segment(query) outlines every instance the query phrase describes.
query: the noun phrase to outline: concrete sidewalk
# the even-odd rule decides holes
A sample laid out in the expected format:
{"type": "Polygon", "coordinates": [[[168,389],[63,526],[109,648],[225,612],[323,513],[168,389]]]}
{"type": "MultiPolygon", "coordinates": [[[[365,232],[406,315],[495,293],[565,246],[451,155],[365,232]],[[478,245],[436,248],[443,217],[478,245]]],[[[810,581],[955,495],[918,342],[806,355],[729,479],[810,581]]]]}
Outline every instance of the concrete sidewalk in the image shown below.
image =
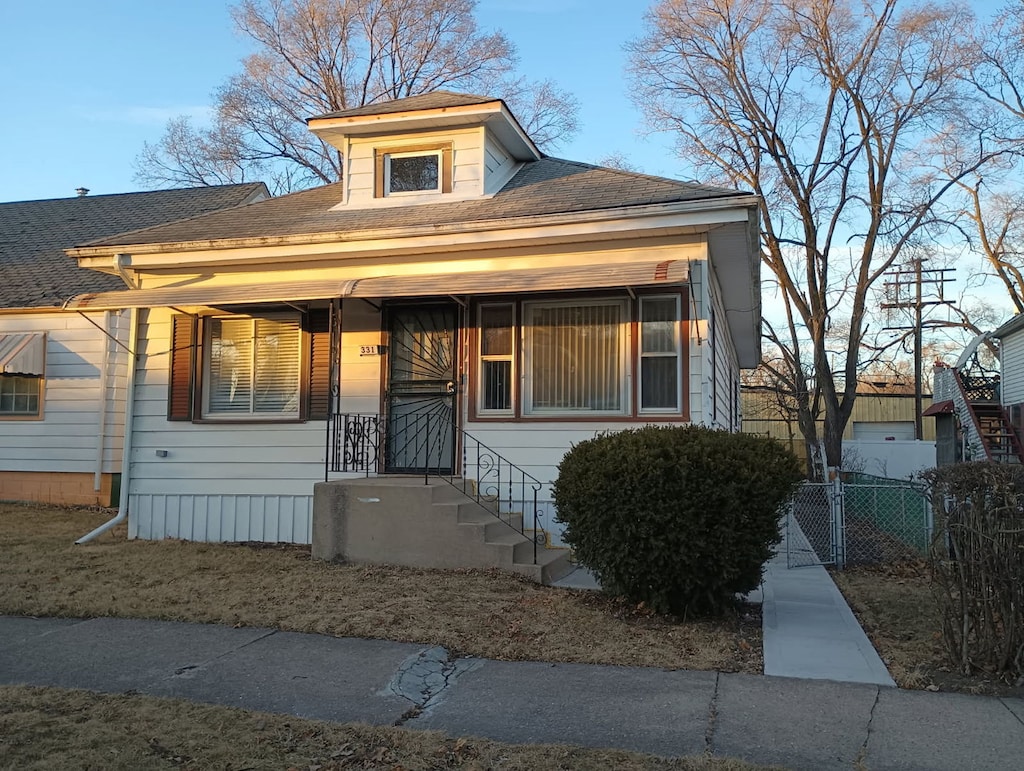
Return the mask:
{"type": "Polygon", "coordinates": [[[782,527],[783,539],[766,567],[762,585],[764,673],[768,675],[864,683],[894,687],[895,683],[839,590],[826,570],[819,565],[791,568],[787,567],[787,546],[791,540],[794,548],[805,553],[814,553],[795,520],[782,527]]]}
{"type": "Polygon", "coordinates": [[[1024,755],[1024,701],[899,690],[871,685],[747,675],[604,666],[453,658],[443,649],[383,641],[335,638],[258,629],[120,619],[37,619],[0,616],[0,684],[29,684],[119,692],[125,690],[334,721],[394,724],[518,743],[552,742],[627,749],[673,756],[708,753],[798,769],[866,769],[1019,769],[1024,755]]]}

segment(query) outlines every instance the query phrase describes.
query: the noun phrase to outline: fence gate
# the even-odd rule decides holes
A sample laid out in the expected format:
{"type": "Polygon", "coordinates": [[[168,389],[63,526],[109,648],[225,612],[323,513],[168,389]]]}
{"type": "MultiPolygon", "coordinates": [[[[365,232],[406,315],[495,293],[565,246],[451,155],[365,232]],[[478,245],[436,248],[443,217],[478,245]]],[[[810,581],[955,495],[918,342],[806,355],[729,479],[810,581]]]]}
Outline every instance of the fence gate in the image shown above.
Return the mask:
{"type": "Polygon", "coordinates": [[[842,494],[835,483],[805,482],[797,491],[788,504],[784,532],[787,565],[791,568],[815,565],[836,564],[838,560],[841,524],[842,494]]]}
{"type": "Polygon", "coordinates": [[[847,473],[845,482],[838,480],[827,483],[808,482],[803,484],[788,504],[784,532],[787,566],[867,564],[891,562],[919,557],[926,554],[932,537],[933,517],[927,490],[920,483],[847,473]]]}

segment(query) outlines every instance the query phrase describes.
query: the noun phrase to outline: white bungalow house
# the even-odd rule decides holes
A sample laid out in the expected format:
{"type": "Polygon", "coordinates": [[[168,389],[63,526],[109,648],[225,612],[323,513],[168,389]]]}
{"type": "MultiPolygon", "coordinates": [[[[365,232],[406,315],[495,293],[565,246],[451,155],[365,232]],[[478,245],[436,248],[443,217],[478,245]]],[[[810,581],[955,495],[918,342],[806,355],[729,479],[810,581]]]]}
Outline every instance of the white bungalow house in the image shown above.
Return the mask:
{"type": "MultiPolygon", "coordinates": [[[[314,543],[314,484],[351,485],[414,474],[459,480],[457,494],[514,499],[512,509],[537,497],[541,527],[556,541],[548,488],[569,445],[597,433],[650,423],[700,423],[729,430],[739,429],[738,373],[761,358],[757,198],[750,194],[545,157],[499,98],[440,92],[311,118],[309,129],[346,159],[343,182],[81,246],[68,252],[84,267],[110,272],[119,263],[137,289],[82,294],[67,305],[74,310],[134,309],[130,328],[137,364],[131,375],[130,468],[125,470],[130,537],[314,543]]],[[[356,551],[315,547],[313,552],[358,559],[356,551]]],[[[401,527],[392,525],[386,539],[394,552],[401,527]]],[[[379,501],[380,493],[368,492],[358,500],[379,501]]]]}
{"type": "Polygon", "coordinates": [[[204,188],[90,196],[83,187],[77,197],[0,203],[0,500],[116,506],[122,454],[128,331],[126,314],[116,309],[74,313],[62,312],[63,301],[83,292],[123,290],[126,285],[115,269],[107,274],[80,268],[63,250],[83,242],[234,206],[268,196],[262,182],[204,188]]]}

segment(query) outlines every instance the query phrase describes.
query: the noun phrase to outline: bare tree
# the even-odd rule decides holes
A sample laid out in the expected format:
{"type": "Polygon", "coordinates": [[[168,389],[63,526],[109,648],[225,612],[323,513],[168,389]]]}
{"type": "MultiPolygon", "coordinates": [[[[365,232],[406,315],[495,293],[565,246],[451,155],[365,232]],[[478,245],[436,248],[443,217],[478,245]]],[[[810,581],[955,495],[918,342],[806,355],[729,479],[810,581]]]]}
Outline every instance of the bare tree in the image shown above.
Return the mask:
{"type": "Polygon", "coordinates": [[[150,187],[216,184],[265,177],[276,193],[340,180],[342,162],[336,151],[305,129],[306,117],[446,89],[503,95],[539,145],[553,146],[577,131],[578,106],[574,98],[549,81],[533,83],[515,75],[516,49],[503,33],[480,30],[474,16],[476,0],[243,0],[231,10],[237,29],[256,44],[256,52],[244,59],[242,71],[228,80],[215,94],[215,115],[211,127],[195,127],[185,118],[172,119],[160,141],[146,145],[136,161],[137,181],[150,187]]]}
{"type": "Polygon", "coordinates": [[[871,287],[909,248],[942,232],[935,208],[961,181],[985,166],[998,151],[990,149],[985,131],[971,118],[973,104],[962,78],[978,61],[968,41],[974,17],[964,5],[903,2],[898,12],[896,0],[662,0],[648,14],[646,36],[632,45],[632,64],[639,103],[654,128],[677,132],[679,152],[704,176],[756,192],[761,196],[762,260],[779,286],[784,318],[764,330],[769,345],[779,350],[800,411],[799,425],[809,444],[817,444],[816,409],[823,413],[822,439],[828,465],[840,465],[842,436],[856,398],[862,346],[869,328],[871,287]],[[942,152],[950,139],[957,139],[956,166],[942,152]]]}
{"type": "Polygon", "coordinates": [[[1020,184],[1024,153],[1024,4],[1017,2],[1009,5],[978,33],[974,41],[979,60],[977,66],[964,74],[965,78],[984,98],[989,109],[986,119],[1007,151],[1001,160],[1000,173],[978,174],[960,181],[959,209],[954,208],[949,217],[958,222],[967,241],[984,259],[987,272],[998,280],[1017,313],[1024,312],[1024,189],[1020,184]]]}

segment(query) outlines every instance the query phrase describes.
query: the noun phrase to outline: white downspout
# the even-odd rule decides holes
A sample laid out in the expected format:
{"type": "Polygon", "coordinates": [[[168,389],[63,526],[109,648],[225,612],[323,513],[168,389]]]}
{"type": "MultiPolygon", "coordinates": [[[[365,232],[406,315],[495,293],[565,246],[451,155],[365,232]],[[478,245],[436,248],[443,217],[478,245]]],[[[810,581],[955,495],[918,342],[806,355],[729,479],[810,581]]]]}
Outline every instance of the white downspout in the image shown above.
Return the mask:
{"type": "Polygon", "coordinates": [[[85,543],[127,520],[128,510],[128,494],[130,483],[130,464],[134,409],[134,390],[137,363],[138,329],[137,310],[129,309],[129,363],[126,386],[124,432],[119,504],[116,516],[74,542],[76,545],[85,543]]]}
{"type": "MultiPolygon", "coordinates": [[[[96,449],[96,464],[94,474],[94,491],[100,491],[102,486],[102,477],[105,442],[107,407],[108,372],[110,365],[110,340],[104,335],[103,341],[104,345],[99,384],[99,400],[98,439],[96,449]]],[[[105,334],[109,335],[111,315],[111,311],[105,311],[103,317],[103,330],[105,334]]]]}

